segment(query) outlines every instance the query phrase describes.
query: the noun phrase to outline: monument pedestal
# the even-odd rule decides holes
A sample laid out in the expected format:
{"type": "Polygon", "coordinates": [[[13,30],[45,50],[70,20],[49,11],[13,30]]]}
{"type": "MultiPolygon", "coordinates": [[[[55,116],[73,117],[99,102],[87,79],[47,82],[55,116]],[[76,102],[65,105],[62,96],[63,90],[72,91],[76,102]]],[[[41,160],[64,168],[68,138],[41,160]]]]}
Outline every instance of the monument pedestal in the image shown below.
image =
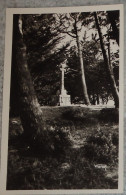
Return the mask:
{"type": "Polygon", "coordinates": [[[70,95],[67,95],[66,90],[64,90],[60,93],[62,94],[59,96],[59,102],[60,106],[70,106],[71,104],[71,102],[70,95]]]}

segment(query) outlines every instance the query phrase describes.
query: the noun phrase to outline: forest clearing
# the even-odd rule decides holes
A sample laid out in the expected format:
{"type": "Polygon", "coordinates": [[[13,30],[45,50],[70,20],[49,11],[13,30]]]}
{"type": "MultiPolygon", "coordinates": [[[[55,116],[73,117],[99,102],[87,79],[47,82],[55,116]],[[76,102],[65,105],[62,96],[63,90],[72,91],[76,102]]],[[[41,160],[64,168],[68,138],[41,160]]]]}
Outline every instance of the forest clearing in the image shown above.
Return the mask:
{"type": "Polygon", "coordinates": [[[89,108],[77,107],[42,107],[45,122],[48,123],[48,127],[52,131],[58,131],[55,135],[55,146],[57,146],[57,150],[48,154],[48,155],[41,150],[36,150],[35,148],[31,148],[29,144],[23,139],[22,135],[23,131],[20,120],[19,118],[11,118],[10,121],[9,148],[9,156],[8,179],[7,188],[10,190],[27,189],[31,190],[32,189],[118,189],[118,110],[111,108],[112,109],[93,110],[89,108]]]}

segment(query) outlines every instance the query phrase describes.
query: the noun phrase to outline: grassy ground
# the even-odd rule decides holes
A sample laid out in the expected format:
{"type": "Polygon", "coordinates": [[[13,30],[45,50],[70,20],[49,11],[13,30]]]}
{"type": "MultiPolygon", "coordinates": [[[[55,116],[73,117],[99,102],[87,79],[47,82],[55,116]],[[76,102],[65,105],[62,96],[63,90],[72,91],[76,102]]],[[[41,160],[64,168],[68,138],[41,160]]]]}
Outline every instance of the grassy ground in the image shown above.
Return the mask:
{"type": "Polygon", "coordinates": [[[46,128],[55,131],[59,128],[61,132],[65,132],[70,145],[67,145],[66,142],[61,143],[61,149],[65,144],[65,149],[52,154],[48,154],[41,151],[37,152],[30,148],[30,146],[20,138],[23,132],[22,126],[19,118],[10,118],[9,139],[8,166],[7,189],[11,190],[20,189],[57,189],[118,189],[118,111],[113,109],[94,110],[92,109],[80,107],[42,107],[46,128]]]}

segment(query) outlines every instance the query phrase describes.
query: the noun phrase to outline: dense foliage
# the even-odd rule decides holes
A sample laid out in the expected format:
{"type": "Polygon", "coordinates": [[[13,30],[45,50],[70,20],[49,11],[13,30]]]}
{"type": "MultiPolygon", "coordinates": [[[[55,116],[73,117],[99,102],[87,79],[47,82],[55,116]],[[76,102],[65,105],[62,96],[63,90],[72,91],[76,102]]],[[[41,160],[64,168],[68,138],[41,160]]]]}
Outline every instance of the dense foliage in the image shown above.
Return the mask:
{"type": "MultiPolygon", "coordinates": [[[[61,85],[61,70],[60,72],[61,63],[67,58],[67,64],[65,75],[65,87],[70,95],[71,95],[72,103],[85,103],[83,96],[83,87],[81,79],[81,71],[79,58],[77,45],[76,41],[75,20],[78,16],[77,26],[78,24],[78,30],[84,65],[85,76],[87,88],[89,99],[91,104],[102,104],[107,103],[108,99],[113,99],[113,96],[111,88],[111,84],[109,80],[108,74],[105,67],[101,49],[100,44],[99,38],[95,24],[95,20],[92,13],[80,13],[71,15],[63,14],[58,15],[54,14],[26,15],[23,15],[23,27],[24,41],[26,45],[27,49],[27,59],[33,82],[38,99],[41,105],[58,105],[60,91],[61,85]]],[[[112,13],[98,12],[99,25],[101,26],[103,37],[104,44],[111,66],[112,70],[114,73],[115,81],[118,89],[119,83],[119,50],[116,41],[118,35],[114,36],[114,30],[112,27],[112,22],[115,22],[117,30],[119,31],[119,14],[113,11],[112,13]],[[110,21],[109,16],[113,14],[115,15],[115,21],[110,21]],[[114,47],[118,49],[113,50],[114,47]]],[[[16,85],[15,79],[12,78],[12,85],[16,86],[12,90],[11,100],[11,104],[13,104],[13,96],[15,100],[17,86],[16,85]]],[[[15,105],[11,105],[12,107],[15,105]]]]}

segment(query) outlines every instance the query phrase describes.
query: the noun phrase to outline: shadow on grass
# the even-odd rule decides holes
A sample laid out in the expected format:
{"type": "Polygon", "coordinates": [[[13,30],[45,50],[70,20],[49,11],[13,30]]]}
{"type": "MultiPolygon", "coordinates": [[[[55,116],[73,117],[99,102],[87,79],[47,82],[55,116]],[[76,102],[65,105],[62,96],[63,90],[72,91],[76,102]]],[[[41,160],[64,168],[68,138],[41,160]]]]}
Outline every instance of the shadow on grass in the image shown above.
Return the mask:
{"type": "MultiPolygon", "coordinates": [[[[41,151],[36,152],[36,148],[30,149],[20,137],[20,142],[18,139],[17,145],[15,141],[15,143],[9,147],[8,173],[7,188],[9,190],[21,190],[44,189],[115,189],[119,186],[117,182],[110,178],[106,178],[104,170],[95,168],[94,165],[94,161],[91,159],[86,157],[84,147],[80,148],[76,149],[77,148],[68,147],[64,153],[58,152],[52,154],[50,153],[45,153],[41,151]]],[[[88,150],[89,156],[90,154],[90,150],[88,150]]]]}
{"type": "MultiPolygon", "coordinates": [[[[105,111],[103,114],[103,111],[94,111],[76,108],[76,109],[68,108],[64,109],[60,115],[57,122],[56,118],[59,113],[51,119],[52,113],[48,116],[47,120],[49,120],[49,125],[54,125],[55,121],[55,127],[60,129],[59,133],[61,133],[58,138],[55,133],[55,145],[57,149],[53,151],[44,151],[44,149],[37,149],[35,145],[29,145],[27,138],[26,141],[22,135],[23,131],[22,130],[21,124],[18,119],[18,121],[14,123],[10,123],[9,150],[8,155],[8,165],[7,186],[7,190],[32,190],[39,189],[37,190],[48,189],[118,189],[118,181],[112,178],[106,177],[106,171],[95,167],[95,163],[106,163],[111,166],[112,162],[105,161],[101,161],[101,157],[99,157],[99,152],[101,154],[107,150],[102,146],[106,145],[108,138],[108,134],[112,133],[111,140],[113,145],[118,146],[118,133],[116,128],[114,133],[112,127],[117,121],[115,118],[110,120],[108,116],[116,111],[105,111]],[[79,139],[81,139],[82,131],[86,130],[86,135],[85,133],[87,143],[84,144],[83,147],[75,148],[63,141],[63,136],[62,132],[66,123],[69,128],[69,132],[75,132],[76,136],[80,133],[79,139]],[[100,116],[100,120],[103,124],[102,129],[103,136],[96,133],[96,126],[100,116]],[[78,125],[81,129],[77,129],[78,125]],[[107,122],[107,126],[105,126],[107,122]],[[90,152],[94,152],[93,154],[90,152]]],[[[111,157],[113,160],[113,156],[109,156],[106,152],[105,156],[106,158],[111,157]]],[[[114,114],[119,118],[118,117],[118,113],[114,114]]],[[[65,134],[66,138],[70,137],[65,134]]],[[[116,159],[117,157],[117,151],[116,153],[116,159]]],[[[109,148],[111,146],[108,144],[109,148]]]]}
{"type": "Polygon", "coordinates": [[[11,148],[9,154],[8,178],[7,187],[8,190],[16,190],[20,189],[24,190],[39,189],[115,189],[118,187],[116,182],[109,178],[105,178],[105,171],[101,170],[95,168],[93,162],[92,162],[85,158],[83,149],[68,149],[65,154],[55,155],[50,155],[44,154],[42,155],[30,154],[25,151],[25,155],[21,155],[19,147],[17,150],[11,148]]]}

